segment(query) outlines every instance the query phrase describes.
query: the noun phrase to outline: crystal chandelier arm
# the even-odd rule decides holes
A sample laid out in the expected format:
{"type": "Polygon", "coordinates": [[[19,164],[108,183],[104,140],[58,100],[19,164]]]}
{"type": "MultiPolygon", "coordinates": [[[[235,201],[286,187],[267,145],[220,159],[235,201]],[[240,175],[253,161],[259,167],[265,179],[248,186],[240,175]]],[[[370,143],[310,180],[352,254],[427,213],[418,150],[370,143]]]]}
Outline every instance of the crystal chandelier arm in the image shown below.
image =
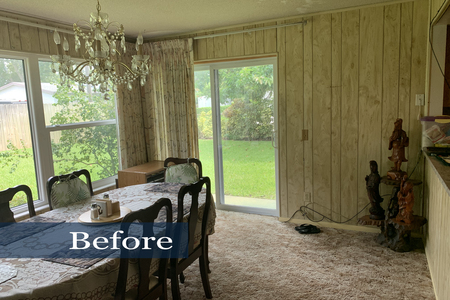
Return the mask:
{"type": "Polygon", "coordinates": [[[80,70],[87,66],[89,63],[88,61],[84,61],[75,68],[70,72],[69,72],[66,74],[70,76],[73,75],[80,70]]]}
{"type": "Polygon", "coordinates": [[[81,26],[79,25],[84,25],[85,27],[89,27],[91,29],[92,27],[89,21],[85,20],[78,20],[80,21],[76,21],[78,22],[73,25],[77,24],[76,25],[81,29],[81,26]]]}
{"type": "Polygon", "coordinates": [[[114,21],[109,23],[105,26],[104,27],[107,31],[110,27],[114,27],[117,28],[116,31],[120,31],[121,28],[121,24],[119,23],[120,22],[114,21]]]}
{"type": "Polygon", "coordinates": [[[139,75],[137,74],[131,70],[132,69],[127,66],[127,65],[122,62],[116,62],[113,64],[124,67],[133,75],[139,75]]]}

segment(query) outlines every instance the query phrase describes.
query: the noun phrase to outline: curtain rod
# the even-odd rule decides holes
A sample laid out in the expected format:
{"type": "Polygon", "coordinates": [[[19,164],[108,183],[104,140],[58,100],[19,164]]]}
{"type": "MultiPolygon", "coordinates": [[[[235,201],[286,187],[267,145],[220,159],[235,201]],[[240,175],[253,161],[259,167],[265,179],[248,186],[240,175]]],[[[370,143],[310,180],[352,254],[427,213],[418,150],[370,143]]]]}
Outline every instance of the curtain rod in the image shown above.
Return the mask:
{"type": "Polygon", "coordinates": [[[46,29],[52,31],[56,30],[55,29],[59,32],[63,33],[74,34],[74,32],[69,30],[63,29],[58,28],[41,24],[32,22],[15,19],[7,17],[0,16],[0,21],[4,21],[24,25],[46,29]]]}
{"type": "Polygon", "coordinates": [[[273,26],[259,27],[251,28],[243,30],[228,32],[213,34],[202,36],[198,36],[192,38],[194,39],[202,39],[215,37],[235,34],[252,32],[262,30],[272,29],[297,25],[303,24],[307,23],[306,19],[305,21],[293,23],[286,24],[272,25],[273,26]]]}
{"type": "MultiPolygon", "coordinates": [[[[215,37],[234,34],[253,32],[255,31],[271,29],[280,28],[290,26],[298,25],[307,23],[306,19],[305,21],[293,23],[275,25],[263,27],[256,27],[238,31],[226,32],[208,35],[202,36],[198,36],[192,38],[194,39],[202,39],[215,37]]],[[[0,21],[10,22],[45,29],[52,31],[57,30],[62,33],[72,34],[73,36],[74,32],[73,31],[54,27],[37,23],[26,21],[0,16],[0,21]]]]}

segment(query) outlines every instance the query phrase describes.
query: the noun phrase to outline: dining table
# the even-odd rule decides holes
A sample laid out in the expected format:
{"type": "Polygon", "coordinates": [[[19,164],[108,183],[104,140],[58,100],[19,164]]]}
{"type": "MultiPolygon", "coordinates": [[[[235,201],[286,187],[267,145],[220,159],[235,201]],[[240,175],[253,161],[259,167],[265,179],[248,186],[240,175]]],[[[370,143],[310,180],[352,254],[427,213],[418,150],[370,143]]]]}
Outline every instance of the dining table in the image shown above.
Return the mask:
{"type": "MultiPolygon", "coordinates": [[[[58,259],[6,257],[0,259],[0,300],[99,300],[109,298],[114,293],[117,280],[120,258],[100,258],[58,259]]],[[[115,189],[107,192],[109,199],[113,201],[119,201],[121,207],[125,207],[132,211],[136,211],[148,207],[161,198],[169,198],[172,203],[174,222],[177,220],[178,192],[182,185],[163,183],[147,183],[115,189]]],[[[67,206],[54,209],[27,220],[29,222],[36,218],[58,222],[79,222],[79,216],[90,210],[91,205],[95,200],[104,198],[104,192],[67,206]]],[[[137,261],[133,259],[130,264],[127,286],[131,287],[137,285],[139,280],[137,261]]],[[[200,239],[201,233],[201,223],[204,213],[206,193],[200,193],[199,200],[198,227],[194,239],[200,239]]],[[[213,234],[216,216],[214,200],[212,200],[208,214],[207,235],[213,234]]],[[[189,216],[190,196],[186,195],[183,209],[185,220],[189,216]]],[[[33,236],[24,236],[24,240],[33,238],[33,236]]],[[[150,271],[158,269],[156,263],[150,271]]],[[[32,235],[43,234],[39,232],[32,235]]]]}

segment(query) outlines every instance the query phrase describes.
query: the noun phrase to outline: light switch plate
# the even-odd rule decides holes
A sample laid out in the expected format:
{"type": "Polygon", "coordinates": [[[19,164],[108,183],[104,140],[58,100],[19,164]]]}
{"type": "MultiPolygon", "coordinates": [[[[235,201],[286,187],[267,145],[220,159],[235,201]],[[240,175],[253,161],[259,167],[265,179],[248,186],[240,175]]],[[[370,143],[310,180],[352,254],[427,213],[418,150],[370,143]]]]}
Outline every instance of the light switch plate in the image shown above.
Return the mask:
{"type": "Polygon", "coordinates": [[[416,94],[416,98],[415,105],[417,106],[421,106],[425,105],[425,95],[423,94],[416,94]]]}

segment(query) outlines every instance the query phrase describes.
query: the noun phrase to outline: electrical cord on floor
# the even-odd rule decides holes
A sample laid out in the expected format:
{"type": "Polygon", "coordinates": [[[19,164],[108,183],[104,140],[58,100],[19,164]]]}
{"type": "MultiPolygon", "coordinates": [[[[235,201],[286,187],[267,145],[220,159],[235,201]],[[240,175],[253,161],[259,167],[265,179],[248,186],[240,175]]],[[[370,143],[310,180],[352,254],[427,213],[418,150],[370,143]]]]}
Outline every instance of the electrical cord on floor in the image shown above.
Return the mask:
{"type": "Polygon", "coordinates": [[[412,178],[411,177],[419,163],[421,159],[422,154],[422,150],[421,149],[418,153],[417,161],[416,164],[411,172],[408,177],[408,178],[412,178]]]}
{"type": "Polygon", "coordinates": [[[304,217],[305,215],[307,219],[313,222],[320,222],[324,220],[325,219],[330,221],[331,222],[340,224],[349,222],[350,221],[360,214],[363,211],[370,205],[370,202],[356,214],[351,218],[345,221],[336,221],[320,213],[313,209],[306,206],[301,206],[298,211],[300,211],[304,217]],[[323,217],[319,220],[315,220],[311,219],[308,215],[308,212],[304,210],[307,209],[323,217]]]}
{"type": "MultiPolygon", "coordinates": [[[[331,222],[340,224],[349,222],[366,209],[369,204],[370,206],[370,201],[365,207],[361,209],[358,213],[351,218],[345,221],[340,222],[338,221],[333,220],[330,218],[307,206],[310,204],[310,203],[305,206],[300,206],[300,208],[296,211],[293,214],[286,222],[285,220],[286,223],[293,219],[296,214],[296,213],[301,212],[303,217],[305,217],[309,220],[313,222],[320,222],[324,220],[325,219],[329,220],[331,222]],[[308,216],[308,212],[305,210],[310,210],[310,211],[319,215],[323,217],[319,220],[313,220],[308,216]]],[[[421,159],[422,151],[419,151],[416,164],[411,172],[408,177],[409,178],[412,176],[421,159]]],[[[390,196],[390,194],[387,194],[381,197],[390,196]]]]}
{"type": "MultiPolygon", "coordinates": [[[[293,219],[293,218],[297,212],[301,212],[302,216],[306,216],[310,221],[315,222],[320,222],[326,219],[334,223],[342,224],[350,221],[360,214],[363,211],[371,204],[370,201],[367,205],[362,208],[359,212],[349,219],[345,221],[339,222],[341,221],[336,221],[326,216],[307,206],[300,206],[300,208],[296,211],[293,214],[287,221],[283,221],[286,223],[293,219]],[[323,217],[319,220],[313,220],[308,216],[306,211],[304,210],[307,209],[314,213],[318,214],[323,217]]],[[[384,194],[386,195],[382,195],[382,197],[389,196],[391,195],[389,194],[384,194]]]]}

